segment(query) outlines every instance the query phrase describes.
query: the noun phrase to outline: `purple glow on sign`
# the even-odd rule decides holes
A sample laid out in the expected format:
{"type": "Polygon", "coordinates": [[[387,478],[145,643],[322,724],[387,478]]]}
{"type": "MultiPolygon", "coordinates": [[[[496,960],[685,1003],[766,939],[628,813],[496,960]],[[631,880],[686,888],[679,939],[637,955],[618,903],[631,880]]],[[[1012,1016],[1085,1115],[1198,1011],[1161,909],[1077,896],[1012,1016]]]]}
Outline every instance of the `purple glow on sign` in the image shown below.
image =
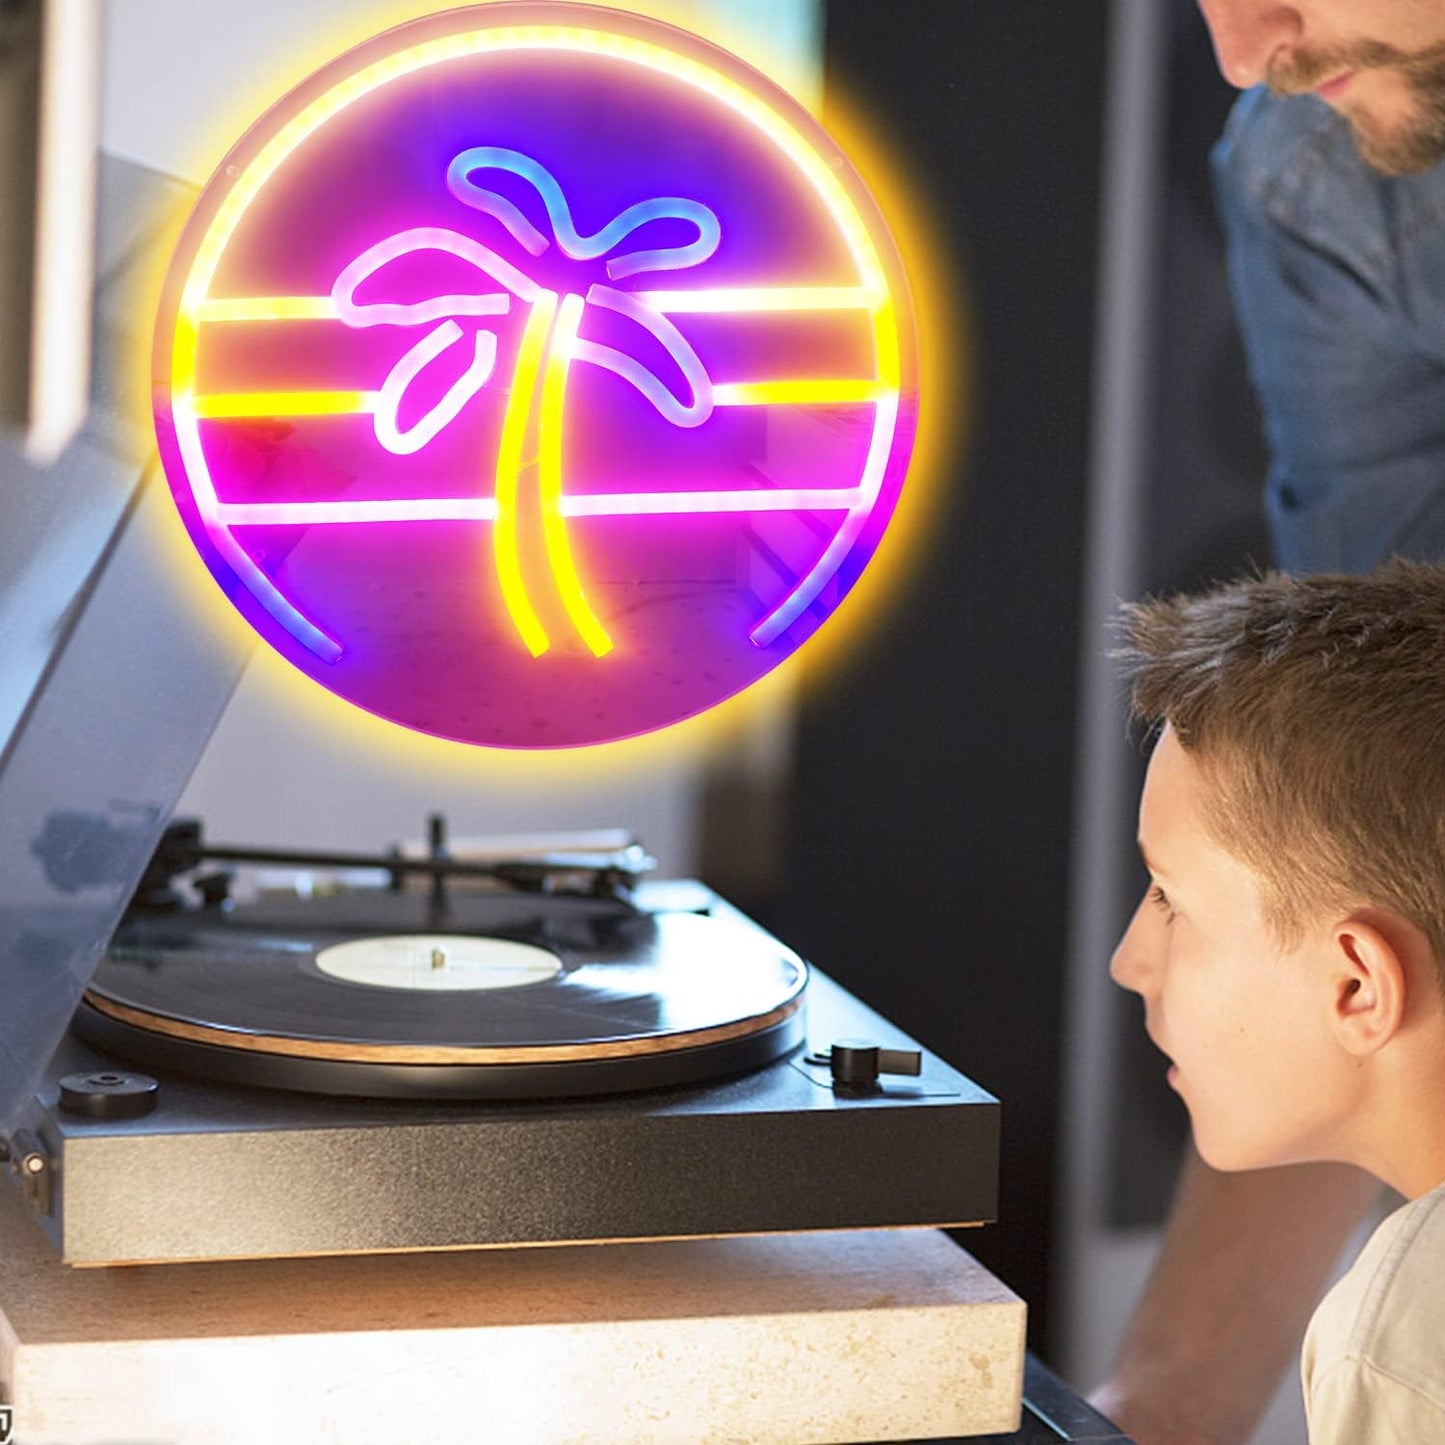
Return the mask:
{"type": "Polygon", "coordinates": [[[679,402],[660,379],[626,352],[579,338],[571,343],[571,356],[611,371],[630,383],[674,426],[689,428],[703,424],[712,413],[714,395],[712,384],[697,354],[674,325],[664,315],[616,288],[595,284],[587,291],[586,302],[633,320],[662,344],[685,378],[693,395],[688,403],[679,402]]]}
{"type": "Polygon", "coordinates": [[[685,246],[629,252],[606,260],[608,278],[619,280],[642,271],[686,268],[703,262],[717,250],[721,232],[716,215],[706,206],[685,198],[656,198],[631,205],[589,238],[579,234],[572,221],[567,202],[553,175],[531,157],[497,147],[475,147],[455,157],[447,171],[447,186],[460,201],[497,217],[532,256],[540,256],[551,242],[527,220],[518,207],[498,193],[476,185],[471,178],[477,170],[487,168],[509,171],[528,180],[541,198],[560,249],[572,259],[591,259],[605,255],[651,220],[684,220],[696,227],[697,238],[685,246]]]}
{"type": "Polygon", "coordinates": [[[156,333],[156,422],[166,473],[192,537],[226,594],[280,653],[338,695],[403,725],[472,743],[516,747],[576,746],[646,732],[705,710],[767,672],[806,640],[842,600],[877,547],[905,476],[917,406],[908,301],[885,228],[867,194],[817,124],[766,81],[717,49],[640,18],[568,5],[495,4],[416,21],[339,58],[256,122],[204,192],[173,264],[156,333]]]}

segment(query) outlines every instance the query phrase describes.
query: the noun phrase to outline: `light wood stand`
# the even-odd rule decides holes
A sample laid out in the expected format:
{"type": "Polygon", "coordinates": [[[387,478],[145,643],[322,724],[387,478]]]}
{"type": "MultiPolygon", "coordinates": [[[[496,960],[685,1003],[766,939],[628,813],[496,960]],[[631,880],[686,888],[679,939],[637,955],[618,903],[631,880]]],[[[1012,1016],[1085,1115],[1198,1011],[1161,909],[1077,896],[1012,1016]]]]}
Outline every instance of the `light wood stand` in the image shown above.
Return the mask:
{"type": "Polygon", "coordinates": [[[58,1264],[12,1188],[0,1189],[0,1398],[12,1404],[18,1445],[232,1445],[451,1444],[455,1442],[830,1442],[941,1437],[1007,1431],[1018,1426],[1024,1355],[1024,1304],[938,1231],[895,1231],[74,1270],[58,1264]]]}

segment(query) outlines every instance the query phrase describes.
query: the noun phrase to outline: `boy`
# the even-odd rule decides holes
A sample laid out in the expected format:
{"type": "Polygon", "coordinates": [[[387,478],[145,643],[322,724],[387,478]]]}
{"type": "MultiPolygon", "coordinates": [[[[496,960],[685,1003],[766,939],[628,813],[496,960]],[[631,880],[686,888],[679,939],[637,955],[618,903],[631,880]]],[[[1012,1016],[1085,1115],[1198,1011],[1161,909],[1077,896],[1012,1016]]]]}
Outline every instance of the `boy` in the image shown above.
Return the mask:
{"type": "Polygon", "coordinates": [[[1144,999],[1149,1036],[1171,1060],[1167,1078],[1188,1106],[1197,1149],[1217,1169],[1240,1170],[1311,1159],[1360,1164],[1410,1201],[1380,1226],[1352,1268],[1318,1307],[1306,1336],[1302,1369],[1311,1445],[1445,1442],[1445,566],[1398,563],[1364,576],[1265,577],[1126,610],[1126,652],[1135,715],[1160,729],[1141,800],[1138,836],[1152,882],[1113,958],[1112,976],[1144,999]]]}

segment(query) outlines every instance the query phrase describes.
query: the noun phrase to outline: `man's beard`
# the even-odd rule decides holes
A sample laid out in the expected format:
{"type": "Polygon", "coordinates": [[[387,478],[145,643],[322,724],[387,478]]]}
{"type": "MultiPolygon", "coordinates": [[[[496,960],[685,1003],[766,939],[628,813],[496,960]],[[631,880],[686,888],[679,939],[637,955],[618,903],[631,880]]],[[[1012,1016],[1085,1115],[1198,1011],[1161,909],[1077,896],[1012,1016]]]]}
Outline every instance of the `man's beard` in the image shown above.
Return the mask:
{"type": "Polygon", "coordinates": [[[1407,114],[1386,126],[1367,111],[1353,113],[1341,108],[1361,157],[1373,168],[1392,175],[1424,171],[1445,159],[1445,42],[1411,54],[1379,42],[1365,41],[1327,51],[1302,53],[1270,69],[1266,82],[1277,95],[1299,95],[1313,90],[1325,81],[1349,71],[1389,70],[1402,78],[1412,102],[1407,114]]]}

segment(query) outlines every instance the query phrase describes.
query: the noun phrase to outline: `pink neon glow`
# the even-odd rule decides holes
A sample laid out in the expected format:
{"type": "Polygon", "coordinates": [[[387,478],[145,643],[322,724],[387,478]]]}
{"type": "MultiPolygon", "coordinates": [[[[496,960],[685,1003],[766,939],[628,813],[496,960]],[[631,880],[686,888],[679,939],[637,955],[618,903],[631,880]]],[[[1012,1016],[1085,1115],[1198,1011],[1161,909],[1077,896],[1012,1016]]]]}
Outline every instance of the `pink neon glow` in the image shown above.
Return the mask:
{"type": "MultiPolygon", "coordinates": [[[[868,505],[861,488],[819,489],[736,490],[565,495],[559,508],[564,518],[725,513],[764,513],[790,511],[846,511],[868,505]]],[[[350,502],[221,503],[216,506],[217,521],[229,526],[306,524],[339,525],[387,522],[468,521],[494,521],[498,512],[495,499],[462,497],[350,502]]]]}
{"type": "Polygon", "coordinates": [[[244,585],[278,623],[323,661],[334,662],[342,655],[342,645],[297,609],[239,544],[220,517],[221,507],[201,449],[195,409],[188,401],[175,396],[172,403],[177,439],[191,482],[191,489],[201,524],[211,542],[244,585]]]}
{"type": "Polygon", "coordinates": [[[682,371],[692,391],[692,402],[686,405],[678,401],[656,375],[617,349],[578,338],[572,344],[573,358],[606,368],[629,382],[673,425],[685,428],[700,426],[713,414],[713,387],[697,353],[670,320],[620,290],[594,284],[587,293],[587,302],[628,317],[653,335],[668,351],[682,371]]]}
{"type": "Polygon", "coordinates": [[[494,498],[459,498],[380,500],[358,502],[227,503],[217,506],[218,520],[228,526],[261,525],[322,525],[454,521],[488,522],[497,519],[497,505],[494,498]]]}
{"type": "Polygon", "coordinates": [[[878,402],[875,424],[861,484],[862,500],[850,513],[816,563],[794,588],[748,635],[757,646],[766,646],[782,634],[816,598],[836,570],[868,519],[880,491],[887,462],[891,437],[896,423],[899,400],[896,391],[878,402]]]}
{"type": "Polygon", "coordinates": [[[320,628],[284,597],[258,565],[214,515],[202,516],[203,524],[211,540],[238,576],[274,619],[325,662],[334,662],[341,656],[343,649],[338,641],[320,628]]]}
{"type": "Polygon", "coordinates": [[[480,330],[475,336],[473,358],[463,375],[452,384],[441,399],[420,420],[403,433],[397,426],[398,411],[406,389],[426,365],[464,338],[456,321],[446,320],[415,345],[391,368],[376,401],[374,429],[378,442],[392,454],[409,455],[419,451],[460,414],[461,410],[491,376],[497,356],[497,339],[495,333],[480,330]]]}
{"type": "Polygon", "coordinates": [[[362,327],[377,325],[421,325],[460,315],[503,315],[510,309],[511,297],[498,293],[449,295],[409,304],[356,302],[355,292],[364,282],[390,262],[419,250],[437,250],[472,264],[524,301],[533,301],[539,289],[531,279],[487,247],[466,236],[445,228],[421,227],[397,233],[361,252],[338,276],[331,293],[338,317],[349,326],[362,327]]]}
{"type": "Polygon", "coordinates": [[[803,510],[812,511],[848,510],[859,504],[861,494],[859,488],[821,489],[781,489],[774,491],[727,490],[671,493],[640,493],[601,495],[573,495],[563,498],[561,513],[567,517],[626,515],[682,515],[690,513],[759,513],[803,510]]]}

